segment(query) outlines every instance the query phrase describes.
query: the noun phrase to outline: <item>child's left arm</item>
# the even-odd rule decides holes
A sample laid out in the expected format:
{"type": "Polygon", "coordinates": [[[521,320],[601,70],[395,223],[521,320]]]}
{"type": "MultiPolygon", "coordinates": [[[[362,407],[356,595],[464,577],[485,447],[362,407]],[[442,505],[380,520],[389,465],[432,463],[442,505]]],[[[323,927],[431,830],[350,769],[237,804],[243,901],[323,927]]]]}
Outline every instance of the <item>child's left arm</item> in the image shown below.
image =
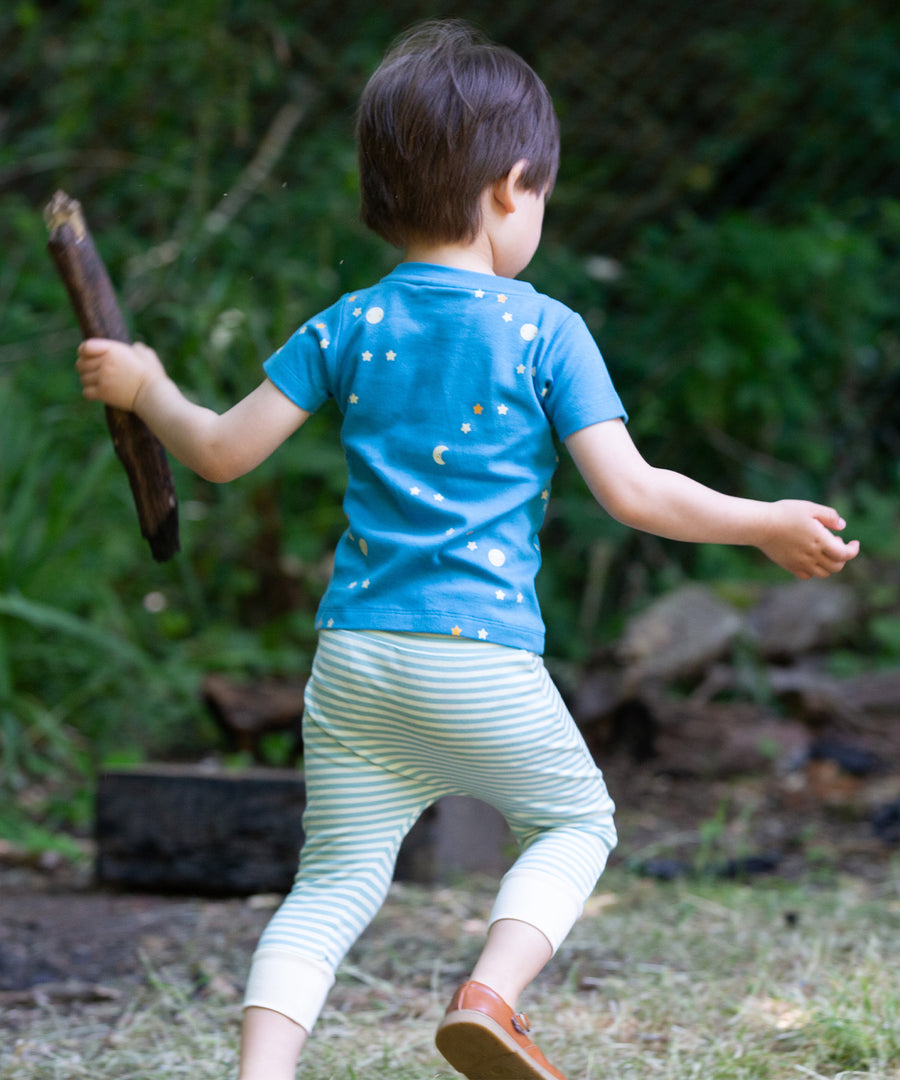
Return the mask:
{"type": "Polygon", "coordinates": [[[756,546],[775,562],[799,578],[826,577],[840,569],[859,552],[859,541],[845,542],[833,533],[846,527],[838,512],[829,507],[800,500],[786,500],[770,503],[724,495],[673,471],[652,467],[641,457],[622,420],[610,420],[584,428],[565,439],[567,447],[596,500],[616,519],[632,527],[675,540],[700,543],[717,543],[756,546]]]}

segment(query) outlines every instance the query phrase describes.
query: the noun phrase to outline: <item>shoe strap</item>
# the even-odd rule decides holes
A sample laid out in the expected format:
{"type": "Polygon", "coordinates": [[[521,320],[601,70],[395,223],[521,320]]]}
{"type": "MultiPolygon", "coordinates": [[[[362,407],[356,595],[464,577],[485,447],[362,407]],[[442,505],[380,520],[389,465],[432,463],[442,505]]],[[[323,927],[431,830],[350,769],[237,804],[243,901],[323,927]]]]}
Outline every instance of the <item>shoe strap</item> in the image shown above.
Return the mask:
{"type": "Polygon", "coordinates": [[[530,1031],[530,1023],[525,1013],[512,1014],[511,1021],[513,1027],[519,1034],[524,1035],[530,1031]]]}

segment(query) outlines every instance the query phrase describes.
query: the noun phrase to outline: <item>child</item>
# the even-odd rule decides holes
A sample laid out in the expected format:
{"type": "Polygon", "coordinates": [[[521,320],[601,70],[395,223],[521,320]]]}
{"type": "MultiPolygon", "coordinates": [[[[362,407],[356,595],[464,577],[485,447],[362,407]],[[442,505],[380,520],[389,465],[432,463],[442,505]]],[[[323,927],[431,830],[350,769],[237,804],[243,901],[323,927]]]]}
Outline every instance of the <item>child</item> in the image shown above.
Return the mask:
{"type": "Polygon", "coordinates": [[[245,1003],[240,1080],[289,1080],[344,955],[385,899],[400,841],[424,808],[443,795],[468,793],[501,809],[521,845],[521,854],[500,885],[485,944],[469,979],[455,992],[437,1033],[437,1047],[455,1069],[477,1080],[563,1078],[528,1039],[528,1022],[515,1003],[567,935],[614,847],[613,805],[602,778],[542,664],[543,627],[533,584],[540,560],[538,538],[556,462],[551,426],[565,443],[593,494],[612,516],[636,528],[685,541],[754,545],[801,579],[838,572],[859,549],[832,534],[845,526],[833,509],[801,501],[763,503],[729,497],[644,462],[626,431],[626,416],[592,337],[577,314],[515,279],[534,255],[558,164],[558,127],[549,93],[525,62],[455,21],[419,26],[391,50],[364,90],[357,122],[363,220],[405,254],[402,263],[381,281],[341,300],[305,324],[267,361],[262,385],[221,416],[186,401],[149,348],[91,339],[80,346],[78,365],[85,396],[137,412],[180,461],[212,481],[224,482],[255,468],[331,396],[340,406],[349,477],[345,506],[349,524],[337,547],[333,575],[316,617],[320,638],[304,708],[306,839],[294,888],[265,931],[254,956],[245,1003]]]}

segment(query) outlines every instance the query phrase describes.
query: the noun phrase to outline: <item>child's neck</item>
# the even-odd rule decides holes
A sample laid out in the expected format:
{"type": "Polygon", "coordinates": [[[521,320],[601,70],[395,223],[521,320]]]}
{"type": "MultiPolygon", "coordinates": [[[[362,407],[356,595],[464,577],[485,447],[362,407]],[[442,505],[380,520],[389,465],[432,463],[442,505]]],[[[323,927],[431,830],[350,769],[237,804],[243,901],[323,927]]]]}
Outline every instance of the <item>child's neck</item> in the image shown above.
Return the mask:
{"type": "Polygon", "coordinates": [[[483,237],[479,236],[471,243],[462,243],[444,244],[425,241],[410,243],[405,252],[403,261],[427,263],[495,275],[493,254],[490,243],[485,243],[483,237]]]}

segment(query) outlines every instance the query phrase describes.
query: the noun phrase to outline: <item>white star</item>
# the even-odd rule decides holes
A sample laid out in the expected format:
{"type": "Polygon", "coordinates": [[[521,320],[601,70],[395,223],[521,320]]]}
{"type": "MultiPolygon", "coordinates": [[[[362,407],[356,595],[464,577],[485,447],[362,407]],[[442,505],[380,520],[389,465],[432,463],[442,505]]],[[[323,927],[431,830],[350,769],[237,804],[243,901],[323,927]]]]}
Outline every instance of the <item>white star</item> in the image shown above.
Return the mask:
{"type": "Polygon", "coordinates": [[[519,593],[518,593],[516,598],[516,602],[518,603],[522,603],[524,599],[523,594],[519,593]]]}
{"type": "Polygon", "coordinates": [[[386,359],[389,361],[393,361],[396,359],[396,355],[395,351],[391,350],[386,353],[386,359]]]}
{"type": "Polygon", "coordinates": [[[463,433],[467,433],[467,434],[471,432],[471,425],[467,422],[462,424],[460,429],[463,433]]]}
{"type": "Polygon", "coordinates": [[[370,583],[369,579],[367,579],[363,581],[362,586],[365,590],[368,588],[370,583]]]}
{"type": "Polygon", "coordinates": [[[508,323],[512,321],[513,317],[511,313],[507,311],[503,316],[503,321],[508,323]]]}
{"type": "Polygon", "coordinates": [[[349,396],[348,401],[350,404],[354,404],[358,403],[358,396],[354,393],[349,396]]]}
{"type": "Polygon", "coordinates": [[[353,314],[355,317],[359,317],[362,313],[362,309],[359,307],[357,307],[353,309],[353,314]]]}
{"type": "Polygon", "coordinates": [[[473,551],[478,549],[477,543],[471,540],[467,545],[468,550],[473,551]]]}
{"type": "Polygon", "coordinates": [[[354,581],[348,585],[348,589],[353,589],[357,586],[358,582],[354,581]]]}
{"type": "Polygon", "coordinates": [[[416,486],[413,487],[409,489],[410,494],[415,496],[416,495],[420,494],[420,489],[416,486]]]}
{"type": "Polygon", "coordinates": [[[519,364],[516,369],[517,374],[524,375],[526,371],[526,368],[524,364],[519,364]]]}
{"type": "Polygon", "coordinates": [[[326,350],[329,346],[330,342],[328,339],[324,338],[321,341],[321,347],[326,350]]]}
{"type": "Polygon", "coordinates": [[[372,353],[367,350],[362,353],[362,360],[365,362],[370,362],[372,359],[372,353]]]}
{"type": "Polygon", "coordinates": [[[496,599],[501,600],[501,601],[505,599],[505,593],[502,589],[498,589],[495,593],[496,599]]]}
{"type": "Polygon", "coordinates": [[[479,639],[483,640],[487,639],[488,635],[488,631],[483,628],[478,631],[478,635],[479,639]]]}
{"type": "Polygon", "coordinates": [[[434,496],[434,500],[440,502],[444,501],[444,497],[443,495],[439,493],[435,493],[434,496]]]}
{"type": "Polygon", "coordinates": [[[327,624],[328,628],[332,628],[334,623],[333,617],[332,619],[329,619],[327,624]]]}
{"type": "Polygon", "coordinates": [[[545,501],[549,500],[550,494],[549,489],[544,489],[541,493],[541,498],[545,501]]]}
{"type": "Polygon", "coordinates": [[[508,412],[508,407],[504,403],[496,407],[499,415],[505,416],[508,412]]]}
{"type": "Polygon", "coordinates": [[[541,396],[544,397],[547,395],[548,391],[548,387],[545,386],[541,391],[541,396]]]}
{"type": "Polygon", "coordinates": [[[446,531],[445,535],[450,536],[454,535],[455,529],[451,527],[446,531]]]}
{"type": "Polygon", "coordinates": [[[478,288],[480,289],[476,290],[474,294],[476,298],[483,298],[485,294],[483,289],[478,288]]]}

